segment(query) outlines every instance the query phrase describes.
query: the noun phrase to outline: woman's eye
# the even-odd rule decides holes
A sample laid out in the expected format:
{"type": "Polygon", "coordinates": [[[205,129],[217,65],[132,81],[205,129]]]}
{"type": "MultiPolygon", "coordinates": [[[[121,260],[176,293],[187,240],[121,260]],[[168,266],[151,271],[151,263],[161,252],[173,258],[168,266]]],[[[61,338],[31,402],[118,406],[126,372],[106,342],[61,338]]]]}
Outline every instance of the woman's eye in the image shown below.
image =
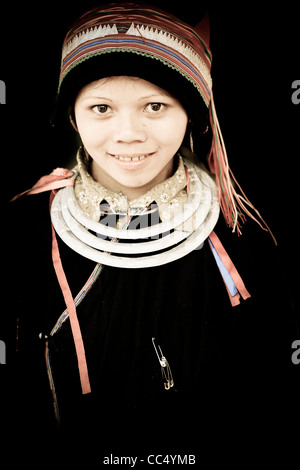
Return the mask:
{"type": "Polygon", "coordinates": [[[102,104],[104,105],[99,105],[93,106],[92,110],[96,113],[100,114],[104,114],[108,111],[109,107],[110,106],[106,105],[102,104]]]}
{"type": "Polygon", "coordinates": [[[166,106],[164,104],[160,103],[150,103],[146,106],[146,110],[151,113],[156,113],[163,110],[162,109],[166,106]]]}

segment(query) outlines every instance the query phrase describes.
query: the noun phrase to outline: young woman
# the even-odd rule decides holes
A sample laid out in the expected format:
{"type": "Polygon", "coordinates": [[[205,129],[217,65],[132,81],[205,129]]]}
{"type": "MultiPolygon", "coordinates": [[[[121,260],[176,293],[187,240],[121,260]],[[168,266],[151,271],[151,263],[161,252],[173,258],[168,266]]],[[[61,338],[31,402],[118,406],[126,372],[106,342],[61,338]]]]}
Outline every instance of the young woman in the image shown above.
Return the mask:
{"type": "Polygon", "coordinates": [[[107,456],[139,455],[141,460],[149,454],[173,452],[203,457],[207,444],[215,442],[215,419],[220,433],[225,433],[224,417],[229,408],[231,419],[247,415],[253,390],[261,380],[259,373],[286,365],[289,359],[291,338],[294,327],[288,304],[279,295],[273,304],[270,292],[276,290],[277,274],[262,256],[272,239],[264,241],[259,226],[248,245],[248,236],[237,237],[247,216],[266,229],[265,223],[239,187],[230,170],[213,98],[208,23],[206,16],[197,27],[191,27],[169,13],[148,5],[114,4],[88,11],[77,20],[64,40],[56,116],[67,116],[81,140],[76,167],[71,170],[58,169],[38,182],[27,194],[44,193],[13,203],[19,216],[25,210],[28,230],[22,243],[22,266],[34,265],[34,276],[18,285],[18,348],[25,366],[19,382],[30,384],[22,398],[43,429],[48,426],[51,402],[60,431],[59,440],[69,458],[71,450],[63,444],[65,436],[71,437],[73,459],[89,456],[102,464],[107,456]],[[52,243],[46,193],[51,190],[52,243]],[[46,366],[41,355],[36,352],[41,338],[45,343],[46,366]],[[279,339],[278,348],[270,360],[270,341],[279,339]]]}

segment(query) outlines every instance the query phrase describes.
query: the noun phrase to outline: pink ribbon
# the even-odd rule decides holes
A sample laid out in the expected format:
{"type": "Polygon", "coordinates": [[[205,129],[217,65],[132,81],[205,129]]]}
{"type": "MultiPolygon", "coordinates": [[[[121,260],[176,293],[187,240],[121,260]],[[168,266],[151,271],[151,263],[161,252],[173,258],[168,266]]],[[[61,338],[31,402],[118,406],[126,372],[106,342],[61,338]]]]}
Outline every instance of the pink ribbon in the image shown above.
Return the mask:
{"type": "Polygon", "coordinates": [[[245,300],[251,296],[246,288],[244,283],[236,268],[230,258],[217,235],[212,231],[209,237],[214,247],[226,269],[230,275],[238,291],[236,295],[232,296],[229,291],[224,280],[224,282],[231,302],[232,306],[237,306],[240,302],[240,294],[244,300],[245,300]]]}
{"type": "Polygon", "coordinates": [[[11,203],[17,199],[22,196],[27,195],[36,194],[50,190],[58,189],[66,186],[70,186],[74,185],[74,181],[68,178],[73,176],[74,173],[72,171],[62,168],[56,168],[51,174],[41,177],[33,187],[15,196],[11,199],[11,203]]]}

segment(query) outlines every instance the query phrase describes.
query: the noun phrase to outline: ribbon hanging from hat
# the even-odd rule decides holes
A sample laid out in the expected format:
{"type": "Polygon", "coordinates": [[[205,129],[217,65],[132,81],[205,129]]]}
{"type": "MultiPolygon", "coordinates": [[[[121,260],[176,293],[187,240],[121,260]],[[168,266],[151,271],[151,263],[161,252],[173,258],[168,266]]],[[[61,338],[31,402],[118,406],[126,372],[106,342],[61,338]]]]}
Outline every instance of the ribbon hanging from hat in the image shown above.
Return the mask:
{"type": "MultiPolygon", "coordinates": [[[[210,152],[207,160],[210,171],[215,175],[218,191],[220,207],[226,223],[230,227],[239,234],[241,234],[241,223],[244,223],[247,215],[260,225],[261,228],[268,231],[277,245],[277,241],[264,219],[247,197],[238,183],[229,165],[226,149],[216,112],[212,88],[209,105],[209,114],[212,133],[212,142],[210,152]],[[236,191],[235,187],[239,188],[240,194],[236,191]],[[251,210],[257,215],[255,216],[251,211],[251,210]]],[[[210,23],[208,14],[206,13],[201,21],[194,28],[201,38],[206,48],[209,50],[210,40],[210,23]]]]}

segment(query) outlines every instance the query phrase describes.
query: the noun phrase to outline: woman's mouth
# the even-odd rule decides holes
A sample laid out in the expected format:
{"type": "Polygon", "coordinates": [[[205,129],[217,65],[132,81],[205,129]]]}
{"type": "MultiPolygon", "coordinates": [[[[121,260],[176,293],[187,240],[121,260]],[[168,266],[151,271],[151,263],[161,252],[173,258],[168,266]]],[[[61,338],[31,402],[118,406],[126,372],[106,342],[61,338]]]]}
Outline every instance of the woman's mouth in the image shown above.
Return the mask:
{"type": "Polygon", "coordinates": [[[146,160],[154,154],[156,152],[151,152],[153,153],[137,154],[119,154],[121,155],[113,154],[108,154],[112,157],[117,160],[120,164],[125,165],[125,164],[135,166],[140,165],[146,160]]]}
{"type": "Polygon", "coordinates": [[[127,157],[119,155],[115,155],[113,156],[119,160],[124,161],[130,162],[128,161],[137,161],[142,160],[146,158],[146,155],[143,155],[131,157],[127,157]]]}

